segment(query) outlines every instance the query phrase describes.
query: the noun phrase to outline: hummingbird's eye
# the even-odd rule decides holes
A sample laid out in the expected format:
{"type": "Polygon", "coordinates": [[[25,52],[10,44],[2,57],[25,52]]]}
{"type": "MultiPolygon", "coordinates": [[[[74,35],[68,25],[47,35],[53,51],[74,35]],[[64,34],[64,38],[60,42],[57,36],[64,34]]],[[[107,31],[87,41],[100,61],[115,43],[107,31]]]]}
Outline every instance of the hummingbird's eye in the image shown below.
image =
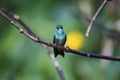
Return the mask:
{"type": "Polygon", "coordinates": [[[56,28],[57,29],[59,29],[58,25],[56,28]]]}
{"type": "Polygon", "coordinates": [[[60,26],[61,29],[64,29],[62,28],[64,27],[60,26]]]}

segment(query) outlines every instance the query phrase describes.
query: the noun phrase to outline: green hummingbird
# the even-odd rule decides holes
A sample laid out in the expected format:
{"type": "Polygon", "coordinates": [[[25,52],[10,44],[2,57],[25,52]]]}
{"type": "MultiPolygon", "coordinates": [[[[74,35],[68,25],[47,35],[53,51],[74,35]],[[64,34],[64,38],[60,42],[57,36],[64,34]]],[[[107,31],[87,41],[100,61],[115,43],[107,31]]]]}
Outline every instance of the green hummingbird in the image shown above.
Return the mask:
{"type": "MultiPolygon", "coordinates": [[[[66,41],[66,34],[63,29],[62,25],[57,25],[56,28],[55,35],[54,33],[53,43],[56,45],[64,46],[64,45],[66,41]]],[[[59,55],[60,55],[64,57],[64,50],[59,49],[55,48],[54,47],[54,53],[56,58],[58,54],[59,55]]]]}

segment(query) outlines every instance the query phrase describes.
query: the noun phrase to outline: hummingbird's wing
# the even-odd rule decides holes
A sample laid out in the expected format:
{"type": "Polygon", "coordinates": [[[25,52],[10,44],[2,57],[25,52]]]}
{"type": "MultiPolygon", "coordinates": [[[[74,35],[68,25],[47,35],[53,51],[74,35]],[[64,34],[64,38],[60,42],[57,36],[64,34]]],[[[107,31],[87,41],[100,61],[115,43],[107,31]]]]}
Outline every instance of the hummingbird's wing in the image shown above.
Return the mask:
{"type": "MultiPolygon", "coordinates": [[[[53,48],[55,56],[56,58],[59,53],[59,50],[57,48],[53,48]]],[[[57,44],[55,42],[55,35],[53,39],[53,44],[57,44]]]]}
{"type": "Polygon", "coordinates": [[[54,48],[54,53],[56,58],[59,53],[59,50],[56,48],[54,48]]]}
{"type": "Polygon", "coordinates": [[[66,33],[65,35],[64,46],[65,44],[65,43],[67,39],[66,33]]]}

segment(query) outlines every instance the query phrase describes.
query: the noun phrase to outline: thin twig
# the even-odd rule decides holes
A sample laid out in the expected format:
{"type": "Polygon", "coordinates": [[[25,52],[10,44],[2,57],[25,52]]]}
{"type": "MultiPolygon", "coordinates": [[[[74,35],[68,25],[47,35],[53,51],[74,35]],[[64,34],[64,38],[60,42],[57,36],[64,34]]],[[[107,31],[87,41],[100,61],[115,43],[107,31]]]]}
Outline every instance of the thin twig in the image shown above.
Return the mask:
{"type": "MultiPolygon", "coordinates": [[[[94,27],[97,28],[100,33],[112,39],[116,42],[117,41],[120,45],[120,37],[119,34],[120,36],[120,31],[115,30],[107,28],[107,27],[104,23],[100,21],[98,23],[97,21],[92,25],[96,26],[94,27]]],[[[81,21],[87,25],[90,21],[90,20],[85,13],[84,13],[78,9],[74,10],[76,11],[72,11],[73,16],[77,19],[81,21]]]]}
{"type": "Polygon", "coordinates": [[[3,8],[1,9],[3,13],[4,12],[7,16],[8,14],[10,18],[11,17],[18,22],[21,26],[25,28],[26,31],[30,34],[34,36],[36,36],[36,34],[23,22],[18,15],[12,13],[7,10],[8,9],[3,8]]]}
{"type": "Polygon", "coordinates": [[[9,72],[7,72],[4,77],[5,77],[4,80],[15,80],[15,75],[13,73],[9,72]]]}
{"type": "Polygon", "coordinates": [[[58,73],[61,80],[65,80],[65,78],[62,70],[60,66],[58,61],[56,59],[52,53],[49,49],[48,46],[44,45],[43,45],[47,52],[50,56],[49,57],[55,66],[56,69],[58,73]]]}
{"type": "MultiPolygon", "coordinates": [[[[36,41],[38,40],[33,37],[36,37],[36,34],[23,22],[18,15],[15,15],[9,12],[5,9],[1,9],[3,10],[0,10],[0,14],[7,18],[7,22],[8,21],[16,27],[19,31],[20,32],[24,34],[27,34],[25,35],[33,40],[33,38],[35,42],[36,41]],[[6,15],[6,14],[13,18],[14,19],[18,22],[20,22],[18,23],[22,25],[22,27],[24,27],[27,32],[23,31],[23,29],[19,29],[21,28],[13,21],[12,23],[12,20],[7,16],[6,15]]],[[[54,65],[58,73],[61,80],[65,80],[65,78],[62,70],[59,64],[59,63],[54,56],[48,47],[49,46],[47,46],[43,44],[43,46],[47,52],[50,59],[54,65]]],[[[39,37],[39,39],[40,39],[40,38],[39,37]]]]}
{"type": "Polygon", "coordinates": [[[102,4],[101,5],[98,10],[92,18],[92,19],[88,27],[85,35],[87,36],[85,37],[88,37],[93,24],[97,17],[103,9],[108,2],[109,1],[111,0],[104,0],[102,4]]]}
{"type": "Polygon", "coordinates": [[[24,35],[26,36],[32,40],[39,43],[49,46],[49,47],[53,47],[64,50],[64,51],[79,55],[91,58],[96,58],[110,60],[116,61],[120,61],[120,57],[107,56],[107,55],[94,54],[83,52],[71,49],[67,47],[66,48],[61,46],[50,43],[39,38],[38,36],[34,37],[27,32],[25,31],[21,28],[13,21],[11,21],[11,19],[7,16],[0,10],[0,15],[4,17],[4,19],[5,19],[11,23],[14,27],[16,27],[19,31],[20,32],[24,35]]]}

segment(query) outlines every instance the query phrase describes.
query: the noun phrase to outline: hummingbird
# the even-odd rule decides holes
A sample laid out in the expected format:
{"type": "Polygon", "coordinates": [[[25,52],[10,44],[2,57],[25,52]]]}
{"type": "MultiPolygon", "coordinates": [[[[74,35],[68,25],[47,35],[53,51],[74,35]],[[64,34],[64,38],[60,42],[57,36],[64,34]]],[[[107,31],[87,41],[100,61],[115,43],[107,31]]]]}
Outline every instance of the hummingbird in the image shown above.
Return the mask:
{"type": "MultiPolygon", "coordinates": [[[[65,33],[63,28],[62,25],[58,25],[57,24],[56,29],[53,40],[53,44],[57,45],[64,46],[64,45],[66,41],[66,33],[65,33]]],[[[52,49],[54,50],[55,57],[57,57],[57,55],[60,55],[64,57],[64,50],[59,49],[57,48],[52,49]]]]}

